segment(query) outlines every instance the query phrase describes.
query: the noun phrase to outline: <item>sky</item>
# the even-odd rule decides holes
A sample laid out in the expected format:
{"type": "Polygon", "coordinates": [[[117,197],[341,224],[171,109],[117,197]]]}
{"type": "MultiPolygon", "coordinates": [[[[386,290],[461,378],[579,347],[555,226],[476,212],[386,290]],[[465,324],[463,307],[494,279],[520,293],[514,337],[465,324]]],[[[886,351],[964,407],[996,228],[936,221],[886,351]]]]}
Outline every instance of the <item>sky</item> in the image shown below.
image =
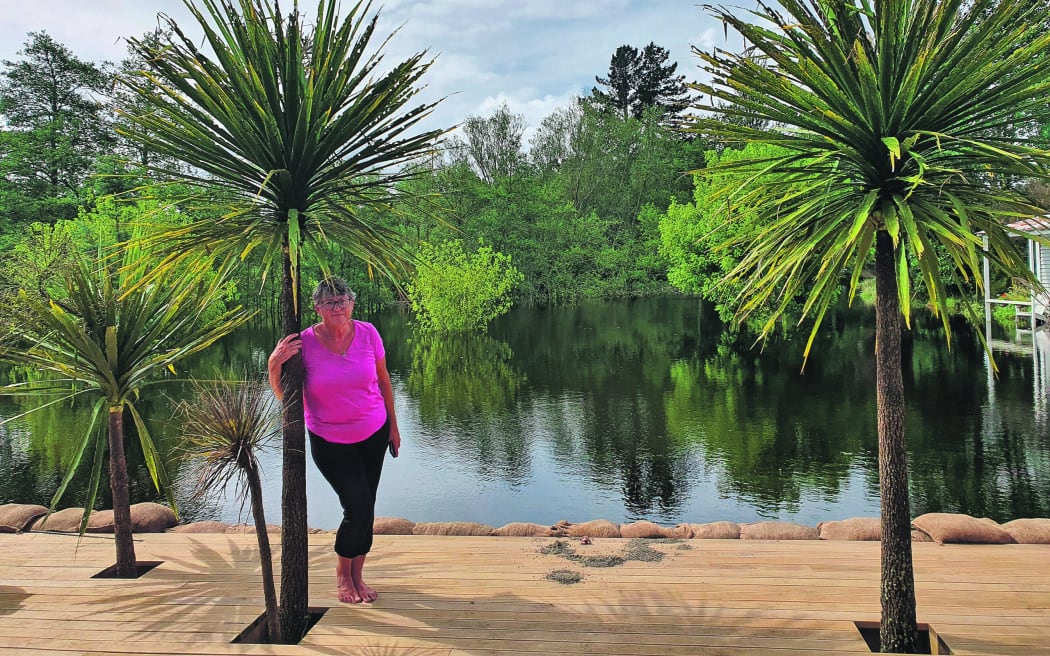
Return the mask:
{"type": "MultiPolygon", "coordinates": [[[[386,0],[371,7],[381,15],[375,40],[397,30],[386,49],[386,62],[397,62],[424,49],[436,59],[422,81],[427,86],[418,97],[422,102],[443,99],[424,127],[451,128],[468,116],[489,116],[504,101],[513,112],[524,115],[527,126],[526,140],[552,110],[568,105],[572,97],[589,94],[597,75],[605,76],[614,50],[625,43],[640,48],[652,41],[668,50],[689,82],[702,77],[690,46],[709,51],[713,46],[735,49],[725,38],[722,25],[705,12],[697,0],[386,0]]],[[[15,60],[30,31],[45,31],[83,60],[117,62],[126,56],[125,36],[139,36],[156,27],[158,12],[172,17],[189,35],[201,33],[181,0],[0,0],[0,60],[15,60]]],[[[299,0],[302,13],[312,18],[317,0],[299,0]]],[[[351,0],[342,0],[343,15],[354,5],[351,0]]],[[[286,0],[280,5],[287,12],[293,0],[286,0]]]]}

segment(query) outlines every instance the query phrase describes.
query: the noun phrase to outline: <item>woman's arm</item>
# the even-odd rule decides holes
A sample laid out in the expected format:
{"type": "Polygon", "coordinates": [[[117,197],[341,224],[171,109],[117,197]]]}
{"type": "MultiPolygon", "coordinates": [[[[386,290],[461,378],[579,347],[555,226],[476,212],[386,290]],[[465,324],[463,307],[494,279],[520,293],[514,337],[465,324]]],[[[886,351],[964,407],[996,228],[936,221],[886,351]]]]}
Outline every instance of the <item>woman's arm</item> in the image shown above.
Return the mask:
{"type": "Polygon", "coordinates": [[[278,400],[283,400],[283,394],[281,376],[284,363],[301,351],[302,343],[298,334],[292,334],[280,339],[268,359],[268,376],[270,385],[278,400]]]}
{"type": "Polygon", "coordinates": [[[399,453],[401,443],[401,439],[394,408],[394,397],[391,381],[384,357],[376,361],[376,369],[379,388],[383,397],[390,425],[390,440],[394,447],[394,454],[399,453]]]}

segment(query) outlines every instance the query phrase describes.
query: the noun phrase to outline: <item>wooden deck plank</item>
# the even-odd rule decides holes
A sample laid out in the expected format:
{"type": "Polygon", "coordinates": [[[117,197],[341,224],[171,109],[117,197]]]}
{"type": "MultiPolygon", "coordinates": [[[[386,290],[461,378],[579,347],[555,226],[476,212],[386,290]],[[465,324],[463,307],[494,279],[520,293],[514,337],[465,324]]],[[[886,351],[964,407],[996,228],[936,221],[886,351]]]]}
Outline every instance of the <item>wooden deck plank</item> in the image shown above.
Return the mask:
{"type": "MultiPolygon", "coordinates": [[[[342,605],[335,600],[331,552],[333,535],[310,535],[311,605],[331,608],[299,646],[230,644],[231,638],[263,611],[257,545],[253,534],[163,534],[135,536],[138,559],[163,562],[140,580],[92,579],[91,575],[113,563],[113,538],[28,534],[0,536],[0,653],[21,656],[91,656],[263,654],[281,656],[342,653],[435,656],[505,656],[509,654],[647,656],[659,654],[788,655],[825,656],[868,652],[853,622],[879,620],[879,544],[805,541],[691,541],[645,543],[664,557],[659,562],[629,561],[616,567],[587,567],[558,555],[539,553],[554,539],[378,536],[367,572],[382,596],[371,606],[342,605]],[[584,581],[567,587],[544,578],[556,568],[582,572],[584,581]]],[[[957,654],[1050,654],[1050,547],[1043,545],[944,545],[914,544],[919,620],[930,623],[957,654]]],[[[631,540],[597,540],[587,547],[566,539],[565,544],[582,556],[621,555],[631,540]]]]}

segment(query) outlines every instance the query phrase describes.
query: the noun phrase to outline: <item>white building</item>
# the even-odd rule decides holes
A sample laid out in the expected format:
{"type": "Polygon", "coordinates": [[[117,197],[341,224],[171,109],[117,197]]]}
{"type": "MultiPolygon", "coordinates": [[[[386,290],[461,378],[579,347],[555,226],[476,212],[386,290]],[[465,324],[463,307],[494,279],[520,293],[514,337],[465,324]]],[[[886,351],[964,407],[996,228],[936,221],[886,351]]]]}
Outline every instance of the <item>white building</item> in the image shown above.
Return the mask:
{"type": "MultiPolygon", "coordinates": [[[[1050,277],[1050,216],[1021,220],[1009,225],[1009,227],[1030,236],[1027,240],[1029,267],[1044,289],[1033,290],[1028,300],[1009,300],[991,297],[990,284],[990,266],[988,260],[984,261],[984,297],[987,324],[990,332],[992,305],[1010,305],[1015,306],[1018,330],[1034,332],[1047,330],[1050,313],[1050,277]]],[[[987,237],[984,243],[987,247],[987,237]]]]}

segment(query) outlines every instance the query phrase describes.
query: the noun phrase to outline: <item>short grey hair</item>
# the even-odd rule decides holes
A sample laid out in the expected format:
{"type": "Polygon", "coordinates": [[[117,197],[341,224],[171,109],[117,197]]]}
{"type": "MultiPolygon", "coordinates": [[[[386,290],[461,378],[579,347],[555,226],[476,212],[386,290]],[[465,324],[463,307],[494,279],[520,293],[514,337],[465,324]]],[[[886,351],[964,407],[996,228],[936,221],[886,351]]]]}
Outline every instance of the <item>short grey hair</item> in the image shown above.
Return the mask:
{"type": "Polygon", "coordinates": [[[349,287],[345,280],[332,276],[323,279],[318,283],[313,293],[312,297],[314,305],[318,305],[326,298],[347,295],[351,301],[356,301],[356,294],[349,287]]]}

